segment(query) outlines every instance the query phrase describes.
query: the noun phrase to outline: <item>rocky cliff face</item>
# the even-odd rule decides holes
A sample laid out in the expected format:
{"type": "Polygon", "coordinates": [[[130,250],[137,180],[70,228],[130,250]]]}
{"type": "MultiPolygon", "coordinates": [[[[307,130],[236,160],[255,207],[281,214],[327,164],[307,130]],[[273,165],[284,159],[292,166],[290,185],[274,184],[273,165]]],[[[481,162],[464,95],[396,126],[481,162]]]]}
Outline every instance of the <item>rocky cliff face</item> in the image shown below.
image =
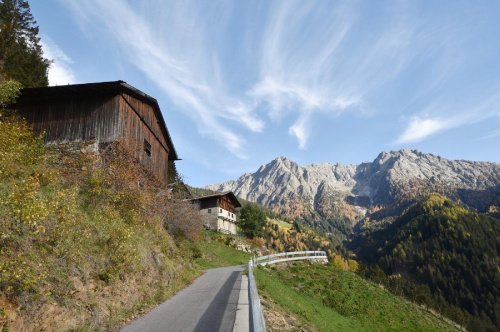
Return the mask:
{"type": "Polygon", "coordinates": [[[479,209],[483,209],[498,203],[500,195],[500,163],[457,160],[450,160],[428,153],[423,153],[413,150],[401,150],[381,153],[374,161],[355,165],[332,164],[328,163],[302,166],[284,157],[279,157],[267,164],[262,166],[254,173],[248,173],[235,180],[208,186],[209,189],[220,191],[232,190],[239,197],[262,204],[294,217],[306,215],[319,214],[323,219],[332,220],[342,218],[355,222],[363,218],[368,211],[400,203],[433,192],[441,193],[479,209]]]}

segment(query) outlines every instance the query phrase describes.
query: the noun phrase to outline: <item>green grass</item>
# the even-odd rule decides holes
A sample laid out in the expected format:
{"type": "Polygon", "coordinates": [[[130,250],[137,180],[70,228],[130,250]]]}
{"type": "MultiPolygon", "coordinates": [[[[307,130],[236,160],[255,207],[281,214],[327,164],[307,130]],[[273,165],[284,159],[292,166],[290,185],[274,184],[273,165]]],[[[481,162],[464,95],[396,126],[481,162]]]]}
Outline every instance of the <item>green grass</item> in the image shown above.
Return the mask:
{"type": "Polygon", "coordinates": [[[281,227],[281,228],[290,229],[291,229],[293,225],[292,224],[287,222],[280,219],[278,219],[268,218],[268,222],[275,224],[281,227]]]}
{"type": "Polygon", "coordinates": [[[215,268],[219,267],[247,264],[252,255],[249,253],[244,252],[233,247],[237,237],[209,231],[205,232],[205,239],[198,246],[201,253],[201,257],[199,257],[194,261],[203,269],[215,268]]]}
{"type": "Polygon", "coordinates": [[[257,280],[259,291],[259,295],[265,299],[270,297],[283,309],[291,313],[301,320],[307,325],[311,325],[320,331],[362,331],[362,325],[358,322],[344,317],[332,309],[323,305],[321,301],[312,297],[301,294],[282,282],[273,275],[260,269],[254,269],[254,275],[257,280]]]}
{"type": "Polygon", "coordinates": [[[269,297],[286,311],[295,315],[319,331],[450,331],[454,332],[455,328],[417,306],[405,300],[394,295],[374,284],[369,282],[350,272],[346,272],[329,265],[321,265],[306,263],[295,263],[267,268],[259,268],[254,270],[259,291],[263,297],[269,297]]]}

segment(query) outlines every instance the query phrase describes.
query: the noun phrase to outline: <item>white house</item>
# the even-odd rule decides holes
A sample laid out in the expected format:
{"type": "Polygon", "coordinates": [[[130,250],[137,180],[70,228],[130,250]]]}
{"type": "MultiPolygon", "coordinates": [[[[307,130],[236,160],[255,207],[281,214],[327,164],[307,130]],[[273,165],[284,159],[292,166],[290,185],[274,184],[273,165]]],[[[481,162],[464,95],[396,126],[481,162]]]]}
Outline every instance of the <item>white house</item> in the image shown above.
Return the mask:
{"type": "Polygon", "coordinates": [[[237,230],[237,225],[236,208],[242,207],[240,203],[233,192],[228,191],[205,196],[193,199],[193,202],[197,203],[204,221],[205,227],[224,233],[236,234],[237,230]]]}

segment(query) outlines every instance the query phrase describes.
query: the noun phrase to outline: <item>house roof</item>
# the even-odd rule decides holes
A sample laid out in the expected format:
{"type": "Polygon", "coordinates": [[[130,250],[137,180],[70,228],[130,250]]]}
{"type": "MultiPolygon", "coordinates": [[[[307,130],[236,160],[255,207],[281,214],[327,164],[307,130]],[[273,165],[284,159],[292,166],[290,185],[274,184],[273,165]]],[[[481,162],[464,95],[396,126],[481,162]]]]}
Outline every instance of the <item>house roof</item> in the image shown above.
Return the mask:
{"type": "Polygon", "coordinates": [[[241,204],[237,198],[232,191],[227,191],[223,192],[219,192],[212,194],[196,198],[192,199],[192,201],[200,201],[216,197],[228,196],[228,197],[233,203],[235,207],[241,207],[241,204]]]}
{"type": "Polygon", "coordinates": [[[170,149],[169,160],[179,160],[178,156],[169,133],[158,103],[156,99],[149,95],[123,81],[115,81],[92,83],[79,84],[56,86],[32,88],[27,88],[21,89],[21,93],[17,103],[20,104],[36,100],[48,100],[57,98],[80,97],[91,95],[114,94],[126,93],[133,96],[138,99],[147,103],[153,107],[157,117],[164,136],[170,149]]]}

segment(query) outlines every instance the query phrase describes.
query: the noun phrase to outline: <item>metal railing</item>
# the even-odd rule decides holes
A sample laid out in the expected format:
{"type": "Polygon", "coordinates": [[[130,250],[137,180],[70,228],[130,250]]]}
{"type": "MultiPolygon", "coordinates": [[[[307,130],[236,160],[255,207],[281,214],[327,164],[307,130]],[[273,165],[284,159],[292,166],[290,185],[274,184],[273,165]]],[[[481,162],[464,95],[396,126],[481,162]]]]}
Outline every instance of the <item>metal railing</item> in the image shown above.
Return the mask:
{"type": "Polygon", "coordinates": [[[266,330],[265,320],[263,315],[263,311],[261,307],[260,299],[258,293],[255,281],[253,274],[253,262],[251,259],[248,263],[248,293],[250,313],[250,331],[255,332],[265,332],[266,330]]]}
{"type": "Polygon", "coordinates": [[[288,252],[275,254],[253,258],[254,265],[266,265],[281,262],[297,260],[307,260],[305,259],[313,260],[328,261],[327,255],[325,251],[299,251],[297,252],[288,252]]]}
{"type": "Polygon", "coordinates": [[[257,258],[253,257],[248,263],[248,293],[250,313],[250,331],[255,332],[265,332],[266,328],[265,321],[253,273],[253,266],[266,265],[281,262],[297,260],[315,260],[329,262],[325,251],[301,251],[299,252],[288,252],[258,257],[257,258]]]}

